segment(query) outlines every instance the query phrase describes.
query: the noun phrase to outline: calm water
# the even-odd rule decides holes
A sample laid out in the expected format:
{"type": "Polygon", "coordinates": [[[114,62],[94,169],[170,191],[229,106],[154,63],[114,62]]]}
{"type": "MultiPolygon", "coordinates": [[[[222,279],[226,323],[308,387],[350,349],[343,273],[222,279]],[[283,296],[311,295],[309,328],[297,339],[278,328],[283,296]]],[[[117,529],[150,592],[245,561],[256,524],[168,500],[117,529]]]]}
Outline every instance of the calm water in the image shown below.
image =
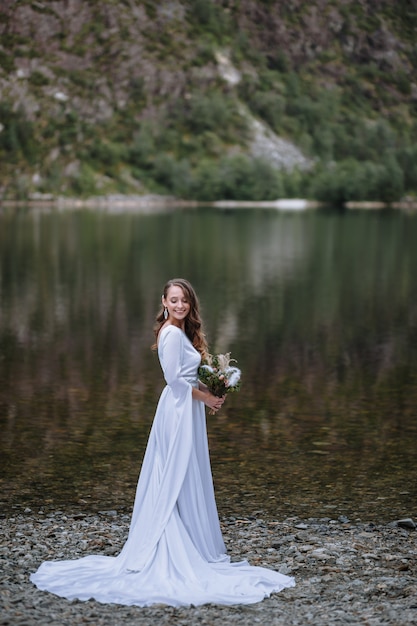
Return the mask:
{"type": "Polygon", "coordinates": [[[244,373],[242,390],[229,399],[221,414],[208,418],[211,456],[220,515],[254,515],[347,516],[367,520],[389,520],[416,514],[417,456],[417,215],[394,212],[305,212],[194,210],[152,215],[85,211],[4,213],[0,215],[0,398],[1,506],[3,513],[17,508],[48,509],[129,510],[153,414],[163,381],[156,355],[151,351],[153,321],[163,285],[169,277],[187,276],[199,293],[212,351],[232,351],[244,373]]]}

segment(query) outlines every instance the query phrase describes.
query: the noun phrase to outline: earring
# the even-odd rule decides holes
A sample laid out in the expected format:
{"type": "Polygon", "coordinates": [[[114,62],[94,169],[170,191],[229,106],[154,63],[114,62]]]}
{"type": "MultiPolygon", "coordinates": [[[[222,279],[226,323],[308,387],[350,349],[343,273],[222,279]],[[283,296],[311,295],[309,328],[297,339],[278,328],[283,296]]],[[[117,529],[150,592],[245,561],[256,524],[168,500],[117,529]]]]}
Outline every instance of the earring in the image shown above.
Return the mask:
{"type": "Polygon", "coordinates": [[[166,306],[164,309],[163,315],[165,320],[169,319],[168,318],[168,310],[166,306]]]}

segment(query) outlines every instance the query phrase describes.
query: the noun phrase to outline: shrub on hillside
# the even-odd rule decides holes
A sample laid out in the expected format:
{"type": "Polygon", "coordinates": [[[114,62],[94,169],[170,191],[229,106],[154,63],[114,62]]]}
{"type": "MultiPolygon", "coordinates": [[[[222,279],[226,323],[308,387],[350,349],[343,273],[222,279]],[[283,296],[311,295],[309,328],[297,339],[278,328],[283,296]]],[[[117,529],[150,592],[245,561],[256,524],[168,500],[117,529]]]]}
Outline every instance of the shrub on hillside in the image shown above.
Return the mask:
{"type": "Polygon", "coordinates": [[[210,131],[214,132],[225,141],[235,141],[239,131],[244,131],[246,127],[244,119],[237,109],[236,103],[232,97],[228,97],[217,90],[210,93],[202,94],[195,93],[178,113],[178,122],[182,123],[187,130],[192,133],[199,134],[210,131]]]}
{"type": "Polygon", "coordinates": [[[417,191],[417,145],[400,149],[397,154],[398,162],[404,174],[404,187],[406,192],[417,191]]]}
{"type": "Polygon", "coordinates": [[[349,201],[380,201],[391,202],[400,198],[404,191],[404,179],[402,171],[398,163],[393,157],[388,157],[385,163],[376,163],[368,161],[360,162],[350,159],[337,163],[325,169],[321,164],[312,180],[309,190],[309,195],[321,201],[339,205],[349,201]]]}
{"type": "Polygon", "coordinates": [[[252,201],[272,200],[281,197],[283,190],[282,180],[280,174],[270,166],[269,162],[259,159],[252,160],[242,154],[230,157],[225,157],[218,162],[205,160],[200,163],[195,172],[194,179],[194,189],[191,190],[197,200],[210,201],[218,199],[252,201]]]}
{"type": "Polygon", "coordinates": [[[152,174],[154,179],[161,188],[168,193],[180,198],[184,198],[189,197],[193,182],[191,174],[191,170],[189,162],[185,159],[179,161],[172,156],[167,154],[157,155],[154,162],[152,174]]]}
{"type": "Polygon", "coordinates": [[[22,110],[14,111],[12,105],[6,102],[0,103],[0,117],[2,128],[0,135],[0,159],[6,163],[17,163],[21,160],[24,160],[31,164],[35,163],[39,156],[40,146],[36,140],[35,135],[35,128],[33,122],[29,121],[22,110]]]}

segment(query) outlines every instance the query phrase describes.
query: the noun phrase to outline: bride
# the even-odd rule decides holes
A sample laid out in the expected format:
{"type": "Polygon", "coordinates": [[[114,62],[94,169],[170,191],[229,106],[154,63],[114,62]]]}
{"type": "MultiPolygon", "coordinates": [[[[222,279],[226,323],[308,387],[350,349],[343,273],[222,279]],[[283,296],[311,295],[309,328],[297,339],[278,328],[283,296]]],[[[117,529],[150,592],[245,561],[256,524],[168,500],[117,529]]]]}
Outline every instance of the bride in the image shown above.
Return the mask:
{"type": "Polygon", "coordinates": [[[197,296],[191,284],[184,279],[172,279],[165,286],[155,332],[157,350],[166,383],[158,404],[140,474],[128,538],[118,557],[90,555],[76,560],[43,562],[30,579],[39,588],[69,599],[94,599],[100,602],[144,606],[160,603],[174,606],[211,603],[228,605],[255,603],[275,592],[295,585],[294,580],[273,570],[250,565],[245,561],[232,563],[227,555],[221,532],[215,500],[209,457],[204,405],[217,412],[225,399],[216,397],[197,379],[197,371],[201,361],[207,354],[207,346],[202,327],[197,296]]]}

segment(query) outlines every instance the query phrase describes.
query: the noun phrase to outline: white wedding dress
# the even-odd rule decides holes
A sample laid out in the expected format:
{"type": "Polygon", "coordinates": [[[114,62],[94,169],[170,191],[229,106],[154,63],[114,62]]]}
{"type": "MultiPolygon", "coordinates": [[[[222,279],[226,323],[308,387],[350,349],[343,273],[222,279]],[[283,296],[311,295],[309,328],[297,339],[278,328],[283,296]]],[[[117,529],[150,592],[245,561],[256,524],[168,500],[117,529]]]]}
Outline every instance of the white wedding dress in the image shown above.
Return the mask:
{"type": "Polygon", "coordinates": [[[129,534],[121,553],[117,557],[93,555],[74,560],[44,562],[30,579],[39,588],[69,599],[94,600],[104,603],[146,606],[159,603],[175,606],[214,603],[227,605],[255,603],[275,592],[295,585],[292,578],[262,567],[251,566],[245,561],[233,564],[227,555],[221,533],[214,494],[208,449],[204,404],[192,398],[192,386],[197,386],[197,370],[200,363],[200,356],[184,333],[177,327],[170,325],[161,330],[158,352],[167,385],[161,394],[144,458],[137,489],[129,534]]]}

